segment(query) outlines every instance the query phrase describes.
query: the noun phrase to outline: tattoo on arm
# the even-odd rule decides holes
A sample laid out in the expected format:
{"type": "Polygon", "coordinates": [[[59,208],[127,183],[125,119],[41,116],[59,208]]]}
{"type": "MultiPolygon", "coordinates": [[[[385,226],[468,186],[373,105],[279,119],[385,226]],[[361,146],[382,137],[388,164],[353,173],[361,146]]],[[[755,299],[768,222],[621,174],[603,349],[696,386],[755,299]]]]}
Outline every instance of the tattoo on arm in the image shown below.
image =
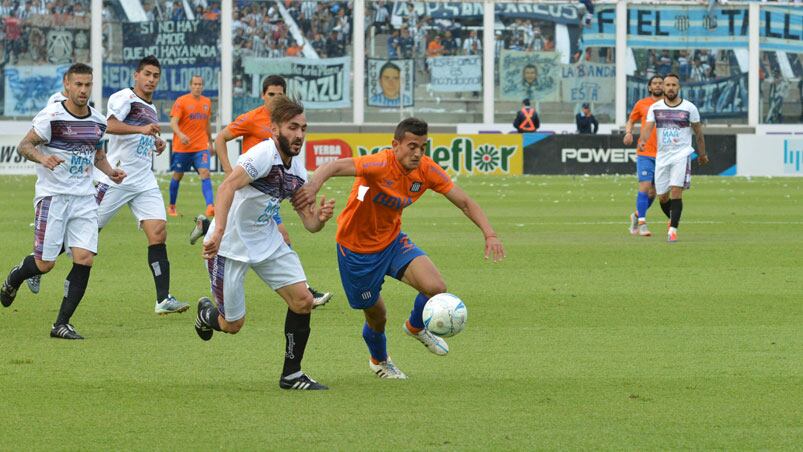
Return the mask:
{"type": "Polygon", "coordinates": [[[38,162],[39,160],[39,153],[35,146],[45,144],[45,140],[39,137],[32,129],[23,139],[19,144],[17,149],[20,155],[31,161],[38,162]]]}

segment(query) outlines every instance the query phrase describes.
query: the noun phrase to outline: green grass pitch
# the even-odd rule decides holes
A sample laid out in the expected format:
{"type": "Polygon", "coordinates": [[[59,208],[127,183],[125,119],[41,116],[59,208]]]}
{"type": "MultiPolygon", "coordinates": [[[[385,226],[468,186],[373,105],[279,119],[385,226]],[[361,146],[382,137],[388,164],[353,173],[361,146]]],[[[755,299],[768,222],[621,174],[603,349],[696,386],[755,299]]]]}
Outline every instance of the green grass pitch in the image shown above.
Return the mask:
{"type": "MultiPolygon", "coordinates": [[[[285,392],[277,388],[283,353],[284,303],[251,272],[246,283],[248,319],[238,336],[216,335],[208,344],[198,340],[193,329],[195,300],[210,292],[200,247],[187,244],[193,214],[203,209],[198,178],[183,181],[178,206],[184,217],[169,220],[168,252],[171,260],[172,294],[194,305],[188,314],[159,317],[153,313],[154,287],[146,260],[146,241],[126,209],[102,233],[88,291],[72,322],[88,340],[72,342],[49,339],[48,332],[57,312],[70,262],[62,256],[55,270],[43,278],[41,294],[34,296],[23,285],[13,306],[0,310],[0,449],[137,450],[183,450],[572,449],[797,449],[803,440],[803,180],[696,177],[686,197],[678,244],[665,243],[666,220],[657,205],[649,211],[652,238],[630,237],[625,220],[634,205],[636,184],[632,177],[461,177],[458,183],[484,207],[506,247],[507,259],[498,265],[484,261],[482,233],[443,197],[431,192],[404,214],[404,231],[434,259],[450,289],[466,302],[469,314],[467,330],[450,340],[451,354],[438,358],[400,331],[416,294],[403,284],[388,279],[383,292],[389,308],[388,343],[391,357],[411,377],[406,381],[383,381],[368,371],[368,352],[361,338],[362,314],[349,308],[340,286],[335,253],[335,221],[318,234],[308,234],[288,205],[282,212],[312,285],[336,293],[329,305],[315,311],[303,369],[332,390],[314,393],[285,392]]],[[[0,177],[2,198],[0,271],[3,275],[32,249],[33,177],[0,177]]],[[[344,206],[351,180],[331,181],[322,192],[344,206]]]]}

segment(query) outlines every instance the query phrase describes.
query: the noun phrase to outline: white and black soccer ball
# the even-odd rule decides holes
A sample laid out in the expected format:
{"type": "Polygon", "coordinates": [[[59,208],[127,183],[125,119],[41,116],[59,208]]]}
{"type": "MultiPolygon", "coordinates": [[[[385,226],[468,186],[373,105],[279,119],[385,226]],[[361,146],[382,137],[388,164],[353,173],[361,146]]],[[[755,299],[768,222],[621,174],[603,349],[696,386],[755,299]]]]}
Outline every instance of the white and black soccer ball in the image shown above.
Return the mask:
{"type": "Polygon", "coordinates": [[[467,321],[467,310],[465,305],[461,299],[454,295],[449,293],[442,293],[434,296],[429,299],[426,304],[423,311],[423,321],[426,329],[437,336],[448,337],[456,335],[464,329],[467,321]]]}

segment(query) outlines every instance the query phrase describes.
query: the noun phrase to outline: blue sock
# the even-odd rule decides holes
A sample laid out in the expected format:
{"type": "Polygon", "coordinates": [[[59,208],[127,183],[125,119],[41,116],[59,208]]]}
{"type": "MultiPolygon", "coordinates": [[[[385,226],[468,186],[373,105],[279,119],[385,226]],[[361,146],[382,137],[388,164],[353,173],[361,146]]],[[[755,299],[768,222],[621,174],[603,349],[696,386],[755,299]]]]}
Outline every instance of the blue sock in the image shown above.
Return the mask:
{"type": "Polygon", "coordinates": [[[638,192],[636,205],[637,207],[637,214],[639,218],[645,218],[647,210],[649,206],[649,198],[646,192],[638,192]]]}
{"type": "Polygon", "coordinates": [[[369,349],[372,358],[380,362],[387,360],[387,356],[386,337],[384,332],[381,333],[373,331],[366,322],[363,328],[363,337],[369,349]]]}
{"type": "Polygon", "coordinates": [[[214,203],[213,198],[213,189],[211,181],[212,180],[208,178],[201,181],[201,185],[202,191],[206,204],[206,205],[210,205],[214,203]]]}
{"type": "Polygon", "coordinates": [[[175,205],[177,199],[180,181],[179,180],[171,179],[169,190],[170,201],[170,205],[175,205]]]}
{"type": "Polygon", "coordinates": [[[410,315],[409,320],[410,324],[414,327],[420,329],[424,329],[423,316],[423,310],[425,305],[429,298],[425,295],[423,293],[419,293],[415,299],[413,308],[410,315]]]}

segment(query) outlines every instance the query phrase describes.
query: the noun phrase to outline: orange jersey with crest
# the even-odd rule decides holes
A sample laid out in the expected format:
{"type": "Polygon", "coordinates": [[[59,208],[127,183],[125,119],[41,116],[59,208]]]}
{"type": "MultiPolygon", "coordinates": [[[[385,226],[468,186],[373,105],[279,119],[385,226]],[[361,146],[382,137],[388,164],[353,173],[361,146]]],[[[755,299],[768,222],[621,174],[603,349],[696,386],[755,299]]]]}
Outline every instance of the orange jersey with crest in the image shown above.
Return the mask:
{"type": "Polygon", "coordinates": [[[235,137],[243,136],[243,143],[242,148],[244,154],[255,145],[272,137],[270,116],[269,112],[265,106],[260,106],[237,117],[228,127],[230,133],[235,137]]]}
{"type": "MultiPolygon", "coordinates": [[[[650,107],[657,101],[651,97],[647,97],[638,101],[634,106],[630,116],[631,121],[640,121],[641,125],[641,130],[644,130],[648,111],[650,107]]],[[[657,145],[656,128],[654,126],[650,136],[645,144],[643,151],[637,149],[637,154],[649,157],[656,157],[657,145]]]]}
{"type": "Polygon", "coordinates": [[[423,156],[417,169],[407,173],[398,162],[393,151],[389,149],[375,154],[354,158],[356,177],[346,206],[337,219],[338,225],[336,239],[338,243],[357,253],[374,253],[382,250],[392,243],[401,231],[401,218],[403,209],[418,200],[428,188],[442,194],[448,193],[454,185],[448,174],[429,157],[423,156]]]}
{"type": "Polygon", "coordinates": [[[211,113],[211,100],[205,96],[201,96],[197,99],[191,94],[186,94],[178,98],[173,105],[170,116],[178,118],[178,129],[189,137],[190,143],[185,146],[179,139],[174,139],[173,144],[173,152],[195,152],[209,149],[209,131],[208,127],[211,113]]]}

